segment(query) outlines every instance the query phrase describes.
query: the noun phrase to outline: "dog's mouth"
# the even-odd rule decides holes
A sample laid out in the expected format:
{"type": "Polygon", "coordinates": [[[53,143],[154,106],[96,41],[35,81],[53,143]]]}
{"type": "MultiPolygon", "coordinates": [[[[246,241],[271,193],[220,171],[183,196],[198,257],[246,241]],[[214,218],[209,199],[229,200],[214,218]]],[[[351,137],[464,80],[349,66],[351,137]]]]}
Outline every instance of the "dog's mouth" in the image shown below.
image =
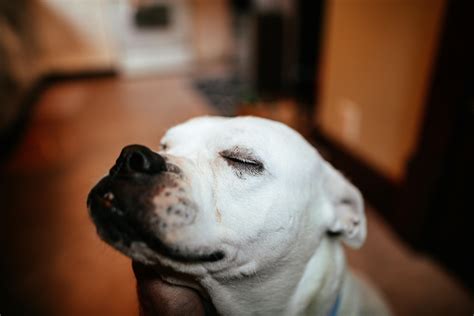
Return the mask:
{"type": "Polygon", "coordinates": [[[221,250],[193,250],[165,244],[162,239],[166,231],[166,222],[154,213],[154,206],[152,202],[153,194],[150,187],[156,191],[156,186],[149,183],[132,183],[128,180],[112,179],[106,176],[93,188],[89,194],[87,202],[90,214],[95,224],[99,236],[110,245],[133,259],[141,261],[145,258],[147,263],[159,260],[159,256],[181,263],[192,264],[199,264],[216,262],[225,258],[225,252],[221,250]],[[146,252],[142,247],[138,250],[133,248],[135,244],[146,245],[146,252]],[[153,257],[153,253],[159,255],[153,257]]]}

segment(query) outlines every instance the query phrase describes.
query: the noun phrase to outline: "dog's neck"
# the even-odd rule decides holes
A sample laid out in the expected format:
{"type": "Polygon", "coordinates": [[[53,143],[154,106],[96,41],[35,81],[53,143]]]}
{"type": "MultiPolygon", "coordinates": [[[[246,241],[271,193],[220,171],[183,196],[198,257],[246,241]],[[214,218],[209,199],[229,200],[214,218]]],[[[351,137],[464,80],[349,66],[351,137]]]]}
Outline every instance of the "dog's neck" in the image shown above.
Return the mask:
{"type": "Polygon", "coordinates": [[[308,262],[299,262],[295,259],[273,265],[259,272],[251,277],[229,280],[217,280],[210,276],[202,280],[202,285],[207,289],[218,312],[224,315],[271,314],[299,315],[304,314],[329,316],[340,292],[345,271],[345,261],[343,250],[338,241],[324,237],[308,262]]]}
{"type": "Polygon", "coordinates": [[[295,291],[288,305],[287,314],[292,315],[330,315],[333,308],[338,298],[341,294],[342,282],[344,280],[345,266],[345,257],[342,247],[338,241],[328,238],[324,238],[313,256],[308,263],[295,291]]]}

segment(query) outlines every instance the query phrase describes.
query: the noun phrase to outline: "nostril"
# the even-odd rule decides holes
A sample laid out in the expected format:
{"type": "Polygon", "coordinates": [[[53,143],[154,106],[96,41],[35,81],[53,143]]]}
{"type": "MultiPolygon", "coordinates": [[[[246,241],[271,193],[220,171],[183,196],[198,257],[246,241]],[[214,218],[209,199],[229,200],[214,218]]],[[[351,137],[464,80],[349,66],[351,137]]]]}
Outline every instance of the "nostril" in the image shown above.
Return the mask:
{"type": "Polygon", "coordinates": [[[150,165],[151,167],[150,161],[146,158],[142,152],[135,151],[130,154],[128,158],[128,166],[131,171],[147,173],[149,170],[150,172],[150,165]]]}

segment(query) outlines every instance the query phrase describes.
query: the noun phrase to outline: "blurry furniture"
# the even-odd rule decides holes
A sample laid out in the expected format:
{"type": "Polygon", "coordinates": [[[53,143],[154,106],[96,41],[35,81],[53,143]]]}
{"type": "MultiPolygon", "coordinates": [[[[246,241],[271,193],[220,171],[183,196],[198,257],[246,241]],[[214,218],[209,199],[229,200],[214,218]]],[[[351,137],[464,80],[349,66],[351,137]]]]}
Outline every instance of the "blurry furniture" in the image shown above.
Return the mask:
{"type": "Polygon", "coordinates": [[[191,7],[189,1],[181,0],[162,0],[158,1],[143,1],[135,3],[128,1],[109,1],[108,10],[109,33],[117,55],[117,66],[121,73],[128,74],[147,74],[168,71],[178,68],[183,69],[192,61],[192,32],[191,7]]]}
{"type": "Polygon", "coordinates": [[[254,72],[254,82],[257,93],[262,96],[273,96],[281,94],[284,84],[283,80],[284,68],[284,59],[286,47],[284,45],[284,18],[282,12],[274,9],[269,11],[257,11],[255,19],[255,34],[253,46],[254,47],[253,56],[254,62],[253,66],[254,72]]]}
{"type": "Polygon", "coordinates": [[[300,103],[302,112],[307,114],[312,111],[317,93],[315,89],[317,79],[315,75],[318,71],[318,64],[323,24],[324,9],[326,1],[320,0],[310,1],[298,0],[296,1],[254,1],[257,3],[253,17],[253,30],[254,36],[252,44],[252,79],[255,90],[259,97],[270,98],[286,97],[291,96],[297,99],[300,103]]]}
{"type": "Polygon", "coordinates": [[[6,1],[0,2],[0,162],[10,149],[19,137],[18,129],[23,124],[26,119],[25,108],[23,101],[25,94],[35,87],[35,82],[39,77],[41,69],[40,64],[37,59],[38,55],[38,48],[32,34],[34,27],[31,23],[33,16],[33,7],[29,1],[22,0],[18,1],[6,1]]]}

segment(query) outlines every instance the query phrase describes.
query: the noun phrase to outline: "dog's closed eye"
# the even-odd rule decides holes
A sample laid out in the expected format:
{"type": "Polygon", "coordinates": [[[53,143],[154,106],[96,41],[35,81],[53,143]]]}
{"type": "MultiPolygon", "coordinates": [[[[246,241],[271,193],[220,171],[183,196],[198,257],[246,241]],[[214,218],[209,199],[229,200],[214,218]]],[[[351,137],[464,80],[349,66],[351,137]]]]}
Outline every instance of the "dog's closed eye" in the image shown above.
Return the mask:
{"type": "Polygon", "coordinates": [[[237,149],[232,150],[225,150],[220,152],[220,156],[225,159],[230,166],[235,169],[241,174],[241,172],[245,172],[252,175],[258,175],[264,172],[264,166],[262,162],[249,154],[237,149]]]}

